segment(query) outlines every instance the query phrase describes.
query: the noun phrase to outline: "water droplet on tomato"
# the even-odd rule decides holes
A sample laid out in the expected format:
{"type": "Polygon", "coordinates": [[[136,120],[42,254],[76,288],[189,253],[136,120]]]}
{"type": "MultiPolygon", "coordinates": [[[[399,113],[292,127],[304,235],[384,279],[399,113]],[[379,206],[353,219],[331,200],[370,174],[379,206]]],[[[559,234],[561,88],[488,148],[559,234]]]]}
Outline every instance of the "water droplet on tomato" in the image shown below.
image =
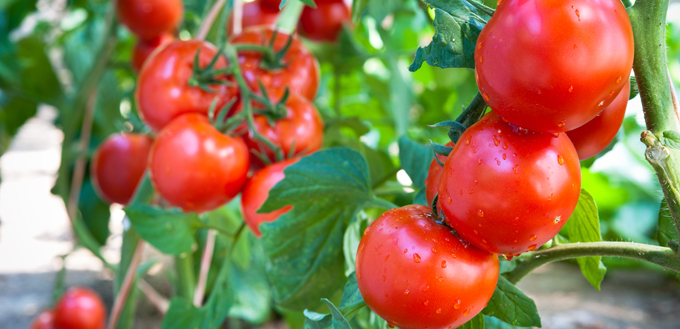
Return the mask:
{"type": "Polygon", "coordinates": [[[559,128],[561,128],[565,126],[566,125],[566,121],[564,120],[562,120],[558,125],[559,128]]]}
{"type": "Polygon", "coordinates": [[[434,247],[431,248],[433,249],[431,249],[433,253],[436,253],[437,251],[438,250],[434,247]]]}
{"type": "Polygon", "coordinates": [[[403,253],[407,253],[408,251],[408,249],[404,249],[403,253]]]}
{"type": "Polygon", "coordinates": [[[530,251],[532,251],[536,249],[537,245],[535,244],[530,246],[529,246],[527,250],[530,251]]]}
{"type": "Polygon", "coordinates": [[[407,288],[404,292],[404,295],[408,295],[409,294],[409,290],[407,288]]]}
{"type": "Polygon", "coordinates": [[[530,236],[530,241],[535,241],[537,238],[536,234],[535,236],[534,234],[531,238],[530,236]]]}
{"type": "Polygon", "coordinates": [[[479,217],[484,217],[484,214],[483,210],[479,209],[477,213],[479,217]]]}
{"type": "Polygon", "coordinates": [[[506,154],[502,154],[503,161],[504,160],[506,160],[507,156],[506,158],[506,154]]]}
{"type": "Polygon", "coordinates": [[[557,216],[554,221],[555,224],[559,223],[561,219],[561,216],[557,216]]]}
{"type": "Polygon", "coordinates": [[[439,308],[436,310],[436,314],[441,314],[442,312],[441,308],[439,308]]]}
{"type": "Polygon", "coordinates": [[[482,160],[481,157],[478,157],[478,165],[481,165],[482,164],[482,160]]]}
{"type": "Polygon", "coordinates": [[[480,41],[478,44],[478,49],[481,49],[483,45],[483,41],[480,41]]]}
{"type": "Polygon", "coordinates": [[[479,62],[482,63],[483,63],[483,56],[480,56],[479,62]]]}
{"type": "Polygon", "coordinates": [[[478,234],[478,231],[477,230],[473,230],[474,234],[478,234]]]}
{"type": "Polygon", "coordinates": [[[564,158],[560,155],[557,156],[558,162],[561,165],[565,164],[564,163],[564,158]]]}
{"type": "Polygon", "coordinates": [[[490,98],[489,97],[485,92],[482,92],[483,99],[486,101],[489,101],[490,98]]]}
{"type": "Polygon", "coordinates": [[[576,9],[575,11],[576,17],[577,15],[579,22],[580,20],[580,13],[578,9],[576,9]]]}
{"type": "Polygon", "coordinates": [[[450,196],[448,197],[447,198],[447,204],[451,204],[452,200],[450,196]]]}
{"type": "MultiPolygon", "coordinates": [[[[511,261],[514,257],[514,255],[510,254],[503,254],[503,256],[507,261],[511,261]]],[[[516,240],[515,241],[516,243],[516,240]]]]}
{"type": "Polygon", "coordinates": [[[464,316],[468,316],[470,312],[470,309],[466,309],[463,314],[464,316]]]}
{"type": "Polygon", "coordinates": [[[453,305],[454,309],[459,309],[461,305],[461,300],[457,300],[457,302],[453,305]]]}
{"type": "Polygon", "coordinates": [[[430,285],[426,286],[421,290],[424,292],[428,290],[429,290],[429,286],[430,285]]]}
{"type": "Polygon", "coordinates": [[[442,277],[437,277],[437,279],[441,282],[445,279],[442,277]]]}
{"type": "Polygon", "coordinates": [[[413,258],[416,263],[420,263],[421,259],[421,257],[416,253],[414,253],[413,258]]]}
{"type": "Polygon", "coordinates": [[[426,300],[424,303],[425,306],[428,306],[429,302],[429,301],[426,300]]]}
{"type": "Polygon", "coordinates": [[[465,144],[466,146],[470,144],[471,140],[471,136],[468,136],[467,140],[466,138],[465,144]]]}
{"type": "Polygon", "coordinates": [[[442,268],[446,268],[447,267],[446,260],[442,260],[441,266],[442,268]]]}
{"type": "MultiPolygon", "coordinates": [[[[494,143],[495,146],[499,146],[500,145],[500,141],[497,137],[497,136],[494,135],[493,137],[494,143]]],[[[500,129],[499,132],[500,134],[500,129]]]]}
{"type": "Polygon", "coordinates": [[[622,79],[622,78],[623,77],[619,76],[616,81],[616,83],[620,83],[622,79]]]}

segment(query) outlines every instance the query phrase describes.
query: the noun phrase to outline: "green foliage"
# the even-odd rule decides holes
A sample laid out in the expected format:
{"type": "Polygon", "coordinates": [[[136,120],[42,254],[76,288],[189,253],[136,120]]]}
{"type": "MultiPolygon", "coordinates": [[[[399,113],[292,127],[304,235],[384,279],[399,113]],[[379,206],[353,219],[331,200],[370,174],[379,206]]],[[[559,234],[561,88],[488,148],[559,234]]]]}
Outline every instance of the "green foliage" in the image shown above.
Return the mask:
{"type": "Polygon", "coordinates": [[[534,301],[528,297],[520,290],[502,276],[500,275],[496,289],[487,306],[482,312],[484,315],[493,316],[506,323],[519,326],[530,326],[541,327],[541,321],[534,301]]]}
{"type": "MultiPolygon", "coordinates": [[[[581,192],[577,206],[574,212],[568,220],[566,224],[569,234],[569,239],[571,243],[588,242],[597,242],[601,241],[600,224],[597,207],[591,195],[585,190],[581,190],[581,192]]],[[[585,278],[599,291],[600,289],[600,284],[603,279],[606,272],[606,268],[602,262],[600,256],[594,256],[592,257],[586,257],[578,258],[577,261],[585,278]]]]}
{"type": "Polygon", "coordinates": [[[164,210],[160,208],[146,205],[132,205],[124,209],[132,225],[144,240],[148,242],[160,251],[168,254],[177,255],[191,251],[197,229],[202,226],[197,214],[193,213],[188,214],[175,209],[169,210],[164,210]]]}
{"type": "Polygon", "coordinates": [[[678,234],[667,203],[665,197],[661,202],[660,212],[658,218],[658,241],[661,246],[668,246],[669,242],[672,241],[679,242],[678,238],[678,234]]]}
{"type": "Polygon", "coordinates": [[[479,313],[469,321],[463,325],[458,328],[465,329],[484,329],[485,327],[485,318],[482,313],[479,313]]]}
{"type": "Polygon", "coordinates": [[[414,142],[403,135],[399,140],[399,156],[401,165],[411,179],[415,187],[421,188],[425,188],[425,182],[430,164],[434,156],[434,154],[429,146],[414,142]]]}
{"type": "Polygon", "coordinates": [[[305,320],[304,329],[323,329],[330,328],[351,329],[349,321],[360,311],[366,307],[366,305],[359,291],[355,273],[352,273],[349,278],[344,288],[342,300],[339,308],[327,299],[321,299],[332,312],[329,314],[321,314],[305,310],[305,320]]]}
{"type": "Polygon", "coordinates": [[[109,228],[110,209],[108,204],[100,199],[95,192],[92,184],[90,180],[86,180],[83,184],[80,195],[78,204],[79,210],[82,215],[84,222],[94,239],[101,245],[105,245],[107,239],[110,233],[109,228]]]}

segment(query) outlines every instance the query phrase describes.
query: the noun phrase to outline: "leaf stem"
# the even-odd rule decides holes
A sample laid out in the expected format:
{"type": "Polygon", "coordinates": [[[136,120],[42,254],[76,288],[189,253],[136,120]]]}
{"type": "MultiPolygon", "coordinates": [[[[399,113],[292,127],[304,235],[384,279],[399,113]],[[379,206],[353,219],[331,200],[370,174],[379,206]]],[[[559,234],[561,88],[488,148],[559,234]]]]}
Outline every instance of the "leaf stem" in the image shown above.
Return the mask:
{"type": "Polygon", "coordinates": [[[107,328],[110,329],[115,329],[117,325],[120,316],[136,277],[137,270],[141,261],[142,254],[145,244],[144,240],[140,240],[137,245],[129,267],[128,268],[122,285],[117,295],[113,305],[107,328]]]}
{"type": "Polygon", "coordinates": [[[195,307],[201,307],[204,296],[207,279],[214,250],[215,244],[215,238],[216,232],[213,230],[208,230],[207,237],[204,248],[201,260],[201,264],[198,282],[193,301],[195,307]]]}
{"type": "Polygon", "coordinates": [[[541,266],[549,263],[557,261],[590,256],[620,257],[646,261],[680,273],[680,255],[676,254],[669,248],[629,242],[593,242],[591,243],[578,243],[564,244],[549,248],[523,254],[522,258],[524,261],[518,264],[516,268],[504,275],[511,283],[516,284],[532,271],[541,266]]]}
{"type": "Polygon", "coordinates": [[[187,253],[175,257],[175,265],[178,276],[178,295],[188,300],[192,300],[194,296],[195,286],[196,279],[193,270],[193,259],[191,254],[187,253]]]}

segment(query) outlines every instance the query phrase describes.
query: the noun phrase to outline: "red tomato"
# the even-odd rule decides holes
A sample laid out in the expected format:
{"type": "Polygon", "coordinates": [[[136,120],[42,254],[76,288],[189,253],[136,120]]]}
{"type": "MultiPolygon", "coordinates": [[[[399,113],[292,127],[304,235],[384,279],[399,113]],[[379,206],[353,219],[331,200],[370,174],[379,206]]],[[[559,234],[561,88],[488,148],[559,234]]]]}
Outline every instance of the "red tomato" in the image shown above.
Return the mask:
{"type": "Polygon", "coordinates": [[[150,56],[153,51],[161,47],[174,41],[174,36],[168,33],[164,33],[148,40],[138,39],[133,50],[132,59],[132,65],[135,71],[139,72],[147,58],[150,56]]]}
{"type": "MultiPolygon", "coordinates": [[[[258,79],[268,89],[283,89],[288,88],[292,91],[310,100],[316,96],[320,78],[320,73],[318,62],[311,52],[307,49],[297,37],[293,37],[292,43],[282,61],[287,65],[285,68],[272,71],[267,70],[261,66],[262,62],[262,54],[254,51],[243,51],[239,53],[239,64],[245,79],[253,90],[260,90],[258,79]]],[[[268,45],[275,30],[271,27],[253,27],[245,30],[239,35],[232,38],[231,43],[235,45],[243,44],[258,45],[268,45]]],[[[274,42],[274,50],[279,51],[283,49],[290,36],[279,30],[274,42]]]]}
{"type": "Polygon", "coordinates": [[[479,248],[493,253],[516,254],[536,249],[557,234],[575,209],[580,194],[581,178],[580,166],[577,153],[566,134],[547,134],[522,131],[505,123],[496,113],[490,112],[463,133],[446,161],[439,186],[439,202],[446,221],[462,238],[479,248]]]}
{"type": "Polygon", "coordinates": [[[624,118],[629,97],[630,89],[630,83],[627,83],[623,89],[609,106],[597,116],[584,125],[576,129],[569,131],[566,133],[576,148],[580,160],[584,160],[592,157],[596,155],[606,148],[614,139],[620,128],[624,118]]]}
{"type": "Polygon", "coordinates": [[[479,36],[475,51],[476,79],[483,97],[494,111],[514,125],[538,132],[562,132],[574,129],[588,122],[613,101],[625,84],[633,63],[633,37],[631,25],[626,10],[620,0],[569,0],[542,1],[504,0],[500,5],[479,36]]]}
{"type": "MultiPolygon", "coordinates": [[[[177,41],[166,46],[149,58],[139,75],[139,79],[135,94],[140,116],[153,130],[158,132],[175,118],[185,113],[197,112],[207,114],[214,99],[219,96],[218,109],[227,103],[235,93],[235,87],[229,87],[222,85],[214,85],[210,87],[218,92],[212,93],[188,84],[193,74],[194,58],[197,52],[200,51],[199,62],[201,68],[205,68],[212,60],[219,50],[210,43],[195,40],[177,41]]],[[[215,70],[227,67],[225,59],[220,58],[215,65],[215,70]]]]}
{"type": "Polygon", "coordinates": [[[279,12],[279,8],[281,1],[282,0],[262,0],[258,1],[261,2],[263,7],[269,11],[279,12]]]}
{"type": "Polygon", "coordinates": [[[31,324],[29,328],[32,329],[54,329],[54,316],[51,310],[46,310],[41,312],[38,316],[35,317],[31,324]]]}
{"type": "Polygon", "coordinates": [[[160,196],[174,206],[179,207],[188,212],[205,212],[216,208],[231,200],[240,191],[246,180],[249,166],[249,156],[247,147],[240,137],[232,137],[222,134],[212,126],[206,116],[191,112],[176,119],[160,132],[152,149],[150,159],[151,178],[160,196]]]}
{"type": "Polygon", "coordinates": [[[245,222],[257,237],[262,236],[258,226],[264,222],[272,222],[288,211],[293,207],[289,206],[272,212],[262,214],[256,212],[264,203],[268,197],[270,190],[285,177],[284,173],[284,169],[298,161],[298,158],[293,158],[268,166],[254,174],[247,182],[242,192],[241,201],[241,207],[245,222]]]}
{"type": "Polygon", "coordinates": [[[316,0],[317,8],[305,6],[299,20],[298,27],[300,35],[315,41],[324,41],[331,42],[336,40],[342,28],[343,24],[351,22],[351,5],[343,0],[316,0]]]}
{"type": "Polygon", "coordinates": [[[428,206],[411,205],[389,210],[369,226],[362,237],[356,259],[356,271],[359,290],[364,300],[371,310],[387,321],[389,325],[405,329],[437,329],[456,328],[471,319],[484,308],[494,292],[499,274],[499,264],[497,256],[475,248],[452,233],[450,229],[436,222],[428,206]]]}
{"type": "Polygon", "coordinates": [[[183,18],[183,4],[182,0],[117,0],[118,16],[121,22],[125,25],[135,34],[142,39],[148,39],[156,37],[165,32],[174,32],[183,18]]]}
{"type": "Polygon", "coordinates": [[[100,144],[91,161],[91,178],[95,189],[102,198],[111,203],[128,204],[134,193],[147,167],[148,156],[153,142],[152,138],[144,134],[121,133],[110,136],[100,144]]]}
{"type": "MultiPolygon", "coordinates": [[[[429,167],[428,174],[425,181],[425,189],[426,198],[428,205],[431,205],[433,201],[435,196],[438,192],[441,175],[443,168],[437,161],[433,159],[429,167]]],[[[436,155],[440,162],[443,163],[445,162],[447,157],[442,155],[436,155]]],[[[453,147],[454,143],[450,141],[445,146],[449,147],[453,147]]]]}
{"type": "MultiPolygon", "coordinates": [[[[277,120],[272,127],[269,117],[262,115],[254,115],[254,122],[255,130],[274,144],[282,149],[284,156],[295,155],[303,155],[311,153],[320,149],[323,143],[323,134],[324,124],[315,106],[308,100],[294,93],[291,93],[285,105],[287,115],[283,118],[277,120]]],[[[268,157],[272,162],[277,160],[273,150],[260,141],[256,140],[253,131],[248,131],[245,140],[249,147],[260,152],[264,150],[268,157]]],[[[273,96],[272,101],[279,97],[273,96]]]]}
{"type": "Polygon", "coordinates": [[[103,302],[97,293],[87,288],[77,287],[68,290],[60,299],[57,303],[54,309],[54,329],[105,329],[106,310],[103,302]]]}
{"type": "MultiPolygon", "coordinates": [[[[242,29],[244,29],[255,26],[271,26],[275,25],[279,13],[278,9],[272,10],[267,7],[265,1],[256,1],[252,2],[247,2],[243,4],[242,21],[242,29]]],[[[233,30],[233,11],[227,24],[227,34],[232,36],[233,30]]]]}

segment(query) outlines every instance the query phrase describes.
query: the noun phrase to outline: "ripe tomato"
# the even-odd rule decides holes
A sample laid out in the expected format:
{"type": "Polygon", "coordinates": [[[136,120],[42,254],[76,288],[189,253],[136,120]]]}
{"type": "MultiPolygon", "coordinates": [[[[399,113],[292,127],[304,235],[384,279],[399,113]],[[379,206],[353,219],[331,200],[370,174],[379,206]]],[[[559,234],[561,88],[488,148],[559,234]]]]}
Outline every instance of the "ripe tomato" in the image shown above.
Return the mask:
{"type": "MultiPolygon", "coordinates": [[[[279,12],[278,8],[272,10],[267,6],[265,1],[255,1],[251,2],[247,2],[243,4],[242,21],[242,28],[244,29],[255,26],[271,26],[275,25],[279,12]]],[[[233,11],[227,24],[227,35],[233,35],[233,11]]]]}
{"type": "Polygon", "coordinates": [[[142,39],[148,39],[156,37],[165,32],[173,32],[177,27],[183,18],[183,4],[182,0],[118,0],[117,6],[119,19],[125,25],[135,34],[142,39]]]}
{"type": "Polygon", "coordinates": [[[98,294],[87,288],[77,287],[68,290],[60,299],[57,303],[54,309],[54,329],[105,329],[106,313],[104,304],[98,294]]]}
{"type": "MultiPolygon", "coordinates": [[[[302,155],[311,153],[320,149],[323,143],[323,134],[324,124],[315,106],[308,100],[294,93],[291,93],[285,105],[287,113],[285,117],[275,121],[274,125],[271,125],[270,118],[264,115],[254,115],[254,122],[255,130],[274,144],[282,149],[284,156],[293,155],[302,155]]],[[[262,142],[255,139],[254,132],[249,130],[245,140],[249,147],[262,153],[263,149],[271,162],[276,160],[274,151],[262,142]]],[[[272,100],[278,99],[278,96],[273,96],[272,100]]]]}
{"type": "Polygon", "coordinates": [[[168,33],[164,33],[148,40],[138,39],[133,50],[132,59],[132,63],[133,69],[137,72],[139,72],[147,58],[150,56],[153,51],[161,47],[174,41],[174,36],[168,33]]]}
{"type": "MultiPolygon", "coordinates": [[[[210,43],[194,40],[173,42],[154,54],[147,62],[140,73],[135,95],[140,115],[144,122],[157,132],[181,114],[195,112],[207,114],[215,97],[219,97],[218,109],[227,103],[235,93],[235,87],[229,87],[222,85],[214,85],[210,87],[218,92],[212,93],[188,84],[193,74],[194,60],[196,53],[200,50],[199,63],[201,68],[205,68],[211,61],[219,50],[210,43]]],[[[215,65],[215,70],[227,67],[225,59],[220,58],[215,65]]]]}
{"type": "Polygon", "coordinates": [[[29,328],[32,329],[54,329],[54,316],[51,310],[46,310],[41,312],[38,316],[35,317],[31,324],[29,328]]]}
{"type": "Polygon", "coordinates": [[[152,138],[143,134],[122,133],[112,135],[102,142],[95,153],[91,162],[91,178],[95,189],[102,198],[108,202],[113,202],[125,205],[129,203],[147,167],[148,156],[153,142],[152,138]]]}
{"type": "Polygon", "coordinates": [[[245,222],[257,237],[262,236],[258,226],[264,222],[272,222],[291,209],[291,205],[269,213],[257,213],[257,211],[264,203],[268,197],[270,190],[285,177],[284,173],[284,169],[298,161],[298,158],[293,158],[268,166],[254,174],[247,182],[242,192],[241,201],[241,207],[245,222]]]}
{"type": "Polygon", "coordinates": [[[247,147],[240,137],[232,137],[222,134],[212,126],[206,116],[196,113],[189,113],[176,119],[160,132],[152,148],[149,163],[152,182],[161,196],[172,205],[179,207],[188,212],[202,212],[214,209],[229,201],[238,194],[246,180],[249,166],[249,156],[247,147]]]}
{"type": "Polygon", "coordinates": [[[609,106],[597,116],[584,125],[576,129],[566,132],[576,149],[580,160],[584,160],[596,155],[606,148],[613,140],[616,136],[624,118],[629,97],[630,89],[630,83],[627,83],[623,89],[609,106]]]}
{"type": "Polygon", "coordinates": [[[613,101],[625,84],[633,63],[633,37],[631,25],[625,8],[620,0],[572,0],[540,1],[504,0],[500,5],[479,36],[475,51],[475,61],[477,82],[483,97],[496,113],[515,125],[537,132],[564,132],[581,126],[594,117],[613,101]]]}
{"type": "Polygon", "coordinates": [[[577,153],[566,134],[547,134],[522,131],[505,123],[496,113],[490,112],[463,133],[446,161],[439,186],[439,202],[446,221],[462,238],[479,248],[493,253],[516,254],[536,249],[556,235],[575,209],[580,194],[581,178],[580,166],[577,153]]]}
{"type": "Polygon", "coordinates": [[[358,286],[364,300],[371,310],[387,321],[389,325],[405,329],[433,329],[456,328],[471,319],[484,308],[494,292],[499,274],[499,264],[497,256],[478,249],[451,233],[450,229],[436,222],[428,206],[411,205],[387,211],[367,228],[361,240],[356,259],[356,270],[358,286]]]}
{"type": "MultiPolygon", "coordinates": [[[[245,79],[253,90],[260,90],[258,79],[268,89],[282,89],[289,88],[291,92],[295,92],[312,101],[316,95],[320,79],[318,62],[314,56],[302,43],[297,37],[293,36],[292,44],[283,58],[283,62],[287,67],[270,71],[261,66],[263,61],[261,53],[253,51],[240,51],[239,56],[239,64],[245,79]]],[[[247,29],[240,34],[232,38],[231,43],[235,45],[268,45],[275,30],[273,27],[264,27],[260,26],[247,29]]],[[[278,51],[283,49],[287,43],[290,36],[282,31],[278,31],[274,43],[273,50],[278,51]]]]}
{"type": "Polygon", "coordinates": [[[305,6],[299,20],[298,29],[300,35],[313,40],[322,42],[324,41],[331,42],[336,40],[342,28],[343,24],[351,22],[351,5],[347,2],[343,0],[316,0],[317,8],[305,6]]]}
{"type": "MultiPolygon", "coordinates": [[[[428,174],[425,181],[425,189],[426,198],[428,205],[431,205],[433,201],[435,196],[438,192],[441,175],[443,168],[437,161],[433,159],[429,167],[428,174]]],[[[443,155],[438,155],[437,153],[437,157],[441,163],[445,162],[447,157],[443,155]]],[[[450,141],[445,146],[449,147],[453,147],[454,143],[450,141]]]]}
{"type": "Polygon", "coordinates": [[[269,11],[279,12],[279,8],[281,1],[282,0],[262,0],[258,1],[261,2],[263,7],[269,11]]]}

